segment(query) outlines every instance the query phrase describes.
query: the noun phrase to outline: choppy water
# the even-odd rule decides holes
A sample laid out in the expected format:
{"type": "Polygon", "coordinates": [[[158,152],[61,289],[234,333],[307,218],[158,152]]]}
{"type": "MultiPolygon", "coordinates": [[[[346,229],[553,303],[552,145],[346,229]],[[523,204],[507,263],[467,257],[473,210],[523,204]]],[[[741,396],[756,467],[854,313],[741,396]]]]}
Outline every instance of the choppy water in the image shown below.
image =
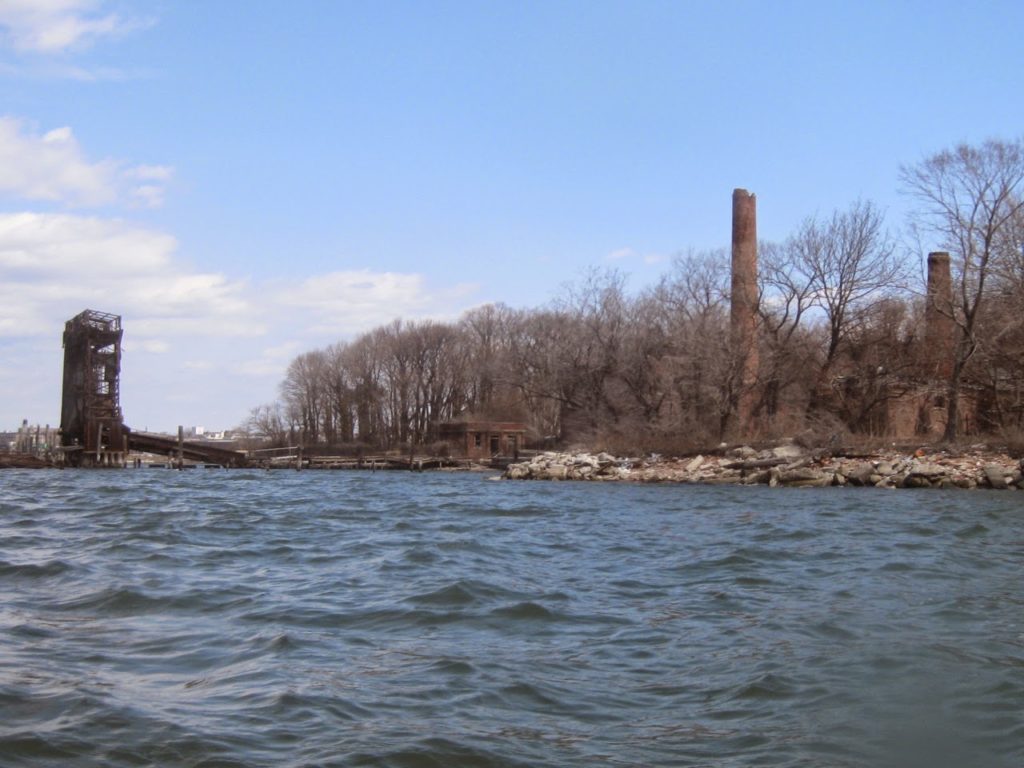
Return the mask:
{"type": "Polygon", "coordinates": [[[1019,766],[1024,764],[1024,494],[485,482],[480,475],[380,473],[126,470],[121,472],[9,471],[0,473],[0,764],[38,766],[1019,766]]]}

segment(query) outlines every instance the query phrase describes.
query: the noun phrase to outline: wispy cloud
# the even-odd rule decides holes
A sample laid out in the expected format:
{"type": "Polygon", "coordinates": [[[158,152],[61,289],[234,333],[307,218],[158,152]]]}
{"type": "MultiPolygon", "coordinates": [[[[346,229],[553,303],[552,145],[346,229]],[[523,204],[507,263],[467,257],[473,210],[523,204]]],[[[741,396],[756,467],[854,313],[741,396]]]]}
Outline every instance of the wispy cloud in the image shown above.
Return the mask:
{"type": "Polygon", "coordinates": [[[354,335],[395,318],[452,318],[472,302],[473,285],[433,289],[422,275],[359,269],[262,282],[193,267],[179,255],[177,239],[168,233],[105,214],[109,205],[128,210],[137,205],[159,205],[175,171],[168,166],[88,159],[69,126],[38,132],[13,117],[0,117],[0,196],[39,209],[0,213],[0,398],[7,415],[51,420],[60,398],[60,330],[66,320],[86,308],[121,314],[125,323],[124,404],[134,423],[154,423],[166,414],[165,402],[175,401],[176,418],[213,413],[225,426],[240,420],[249,407],[271,398],[290,360],[300,352],[354,335]],[[53,207],[103,209],[88,216],[75,210],[48,210],[53,207]],[[28,389],[18,383],[23,372],[29,371],[34,385],[28,389]]]}
{"type": "Polygon", "coordinates": [[[120,220],[69,214],[25,212],[0,216],[0,380],[30,370],[38,385],[32,392],[10,391],[11,399],[46,421],[59,401],[59,335],[65,321],[85,308],[121,314],[125,325],[124,393],[133,393],[125,408],[131,418],[156,423],[165,401],[187,389],[191,399],[176,418],[215,411],[228,427],[251,407],[271,397],[290,360],[300,352],[352,336],[395,318],[453,318],[472,303],[473,286],[433,289],[421,275],[364,269],[271,281],[255,281],[190,267],[178,254],[177,240],[168,234],[120,220]]]}
{"type": "Polygon", "coordinates": [[[172,258],[177,244],[172,236],[115,220],[64,214],[21,213],[0,215],[0,335],[26,336],[52,331],[55,318],[91,306],[116,304],[118,312],[131,313],[137,320],[136,333],[153,338],[161,331],[189,332],[199,323],[207,323],[206,333],[225,335],[250,332],[261,327],[250,311],[250,301],[244,296],[245,282],[229,280],[221,274],[190,271],[172,258]]]}
{"type": "Polygon", "coordinates": [[[309,318],[305,331],[308,335],[321,336],[333,334],[337,337],[351,335],[385,323],[399,316],[424,317],[448,314],[453,303],[475,291],[475,286],[467,284],[456,285],[439,292],[429,290],[422,275],[411,273],[379,272],[363,270],[340,271],[319,275],[282,287],[279,300],[284,307],[299,308],[309,318]]]}
{"type": "Polygon", "coordinates": [[[264,339],[267,349],[290,351],[353,336],[396,318],[453,317],[471,303],[472,285],[430,289],[422,275],[358,270],[284,281],[255,282],[218,273],[191,270],[175,253],[177,242],[168,235],[115,220],[54,214],[23,213],[0,215],[0,337],[25,337],[51,334],[68,318],[87,306],[124,315],[135,339],[146,341],[146,351],[166,351],[175,339],[245,338],[264,339]]]}
{"type": "Polygon", "coordinates": [[[654,265],[666,262],[669,258],[667,254],[651,253],[643,254],[632,248],[628,247],[624,247],[611,252],[606,255],[606,260],[611,262],[634,261],[640,260],[644,265],[654,265]]]}
{"type": "Polygon", "coordinates": [[[299,341],[291,340],[280,344],[264,347],[254,356],[235,363],[234,367],[236,371],[244,376],[256,378],[265,378],[270,377],[279,379],[292,359],[299,354],[306,350],[299,341]]]}
{"type": "Polygon", "coordinates": [[[637,254],[633,249],[628,247],[618,249],[607,254],[606,259],[609,261],[619,261],[627,259],[635,258],[637,254]]]}
{"type": "Polygon", "coordinates": [[[8,44],[17,51],[44,54],[57,54],[65,51],[87,47],[101,39],[120,36],[148,25],[146,21],[103,10],[104,3],[93,0],[0,0],[0,27],[8,44]]]}
{"type": "Polygon", "coordinates": [[[74,205],[103,205],[116,200],[117,176],[116,164],[108,161],[90,163],[83,156],[79,146],[70,129],[66,127],[58,128],[40,135],[28,133],[21,121],[8,117],[0,118],[0,193],[29,200],[64,202],[74,205]]]}
{"type": "Polygon", "coordinates": [[[143,165],[133,166],[114,160],[91,161],[86,158],[70,127],[64,126],[41,133],[33,133],[24,122],[12,117],[0,117],[0,194],[25,200],[55,202],[77,207],[95,207],[121,202],[149,207],[161,205],[164,195],[164,186],[172,176],[173,170],[166,166],[143,165]]]}

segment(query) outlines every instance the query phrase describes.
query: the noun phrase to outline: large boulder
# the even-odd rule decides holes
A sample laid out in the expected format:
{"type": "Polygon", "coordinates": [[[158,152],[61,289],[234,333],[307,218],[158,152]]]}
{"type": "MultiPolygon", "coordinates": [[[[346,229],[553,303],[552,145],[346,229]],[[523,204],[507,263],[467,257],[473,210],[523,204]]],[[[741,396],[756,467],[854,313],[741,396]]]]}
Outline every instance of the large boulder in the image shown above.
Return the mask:
{"type": "Polygon", "coordinates": [[[903,478],[898,484],[905,488],[928,488],[940,485],[942,480],[948,479],[948,473],[947,468],[936,463],[926,462],[914,457],[907,466],[905,474],[897,475],[896,478],[903,478]]]}
{"type": "Polygon", "coordinates": [[[880,478],[877,474],[874,465],[868,462],[863,462],[848,469],[845,473],[851,484],[862,486],[874,485],[880,478]]]}
{"type": "Polygon", "coordinates": [[[983,468],[983,474],[989,486],[994,489],[1003,490],[1007,490],[1007,485],[1004,468],[996,464],[986,464],[983,468]]]}
{"type": "Polygon", "coordinates": [[[932,481],[927,477],[923,475],[909,474],[904,477],[902,484],[902,487],[907,488],[928,488],[932,487],[932,481]]]}
{"type": "Polygon", "coordinates": [[[565,464],[553,463],[539,469],[534,475],[537,479],[560,480],[564,480],[568,478],[569,470],[565,464]]]}
{"type": "Polygon", "coordinates": [[[910,463],[908,470],[908,476],[917,476],[926,478],[933,480],[945,476],[947,473],[946,468],[939,464],[921,461],[918,459],[914,459],[910,463]]]}
{"type": "Polygon", "coordinates": [[[769,484],[772,478],[772,473],[771,469],[763,469],[765,470],[756,471],[746,475],[743,479],[743,483],[748,485],[757,484],[769,484]]]}
{"type": "Polygon", "coordinates": [[[775,458],[790,459],[796,459],[802,457],[804,453],[803,449],[799,446],[793,443],[789,443],[774,447],[771,452],[775,458]]]}
{"type": "Polygon", "coordinates": [[[783,485],[798,487],[824,487],[832,484],[833,478],[833,474],[805,467],[795,469],[779,471],[777,475],[777,483],[783,485]]]}
{"type": "Polygon", "coordinates": [[[510,464],[506,469],[504,476],[508,479],[529,479],[531,476],[531,465],[526,462],[522,462],[523,463],[510,464]]]}

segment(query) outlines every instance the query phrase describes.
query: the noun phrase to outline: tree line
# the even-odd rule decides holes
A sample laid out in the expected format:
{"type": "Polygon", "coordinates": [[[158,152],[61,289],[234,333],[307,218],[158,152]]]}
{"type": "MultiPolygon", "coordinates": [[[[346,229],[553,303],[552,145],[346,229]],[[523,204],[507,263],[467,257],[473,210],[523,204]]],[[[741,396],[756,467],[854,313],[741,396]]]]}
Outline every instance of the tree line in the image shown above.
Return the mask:
{"type": "Polygon", "coordinates": [[[1024,416],[1024,149],[1020,141],[990,141],[947,149],[900,169],[900,186],[916,204],[908,222],[914,246],[899,242],[888,232],[882,210],[862,199],[829,214],[810,216],[784,241],[759,243],[757,337],[759,366],[756,382],[743,381],[729,325],[730,255],[725,249],[680,253],[657,284],[632,294],[619,271],[591,271],[547,306],[520,310],[496,303],[472,309],[454,322],[396,320],[351,340],[301,354],[290,362],[277,401],[252,409],[246,428],[276,443],[391,448],[436,443],[439,423],[460,419],[522,420],[535,441],[578,443],[622,451],[678,451],[737,436],[737,405],[742,395],[754,396],[752,432],[765,437],[804,431],[882,435],[892,432],[890,404],[912,393],[928,393],[946,409],[945,438],[954,440],[965,423],[963,401],[968,394],[979,417],[967,429],[986,432],[1022,429],[1024,416]],[[946,317],[953,331],[949,365],[939,369],[925,339],[926,302],[920,258],[928,251],[947,251],[951,258],[952,301],[930,308],[946,317]]]}

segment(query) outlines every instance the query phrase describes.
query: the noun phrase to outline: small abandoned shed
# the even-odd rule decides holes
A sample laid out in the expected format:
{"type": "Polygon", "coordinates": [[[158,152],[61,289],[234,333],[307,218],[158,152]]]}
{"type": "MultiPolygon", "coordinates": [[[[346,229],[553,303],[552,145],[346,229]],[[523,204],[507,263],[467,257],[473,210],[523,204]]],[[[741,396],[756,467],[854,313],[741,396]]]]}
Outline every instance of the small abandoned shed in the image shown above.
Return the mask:
{"type": "Polygon", "coordinates": [[[499,455],[515,457],[523,446],[526,432],[526,424],[517,422],[477,421],[443,422],[439,428],[439,437],[450,444],[454,455],[472,459],[488,459],[499,455]]]}

